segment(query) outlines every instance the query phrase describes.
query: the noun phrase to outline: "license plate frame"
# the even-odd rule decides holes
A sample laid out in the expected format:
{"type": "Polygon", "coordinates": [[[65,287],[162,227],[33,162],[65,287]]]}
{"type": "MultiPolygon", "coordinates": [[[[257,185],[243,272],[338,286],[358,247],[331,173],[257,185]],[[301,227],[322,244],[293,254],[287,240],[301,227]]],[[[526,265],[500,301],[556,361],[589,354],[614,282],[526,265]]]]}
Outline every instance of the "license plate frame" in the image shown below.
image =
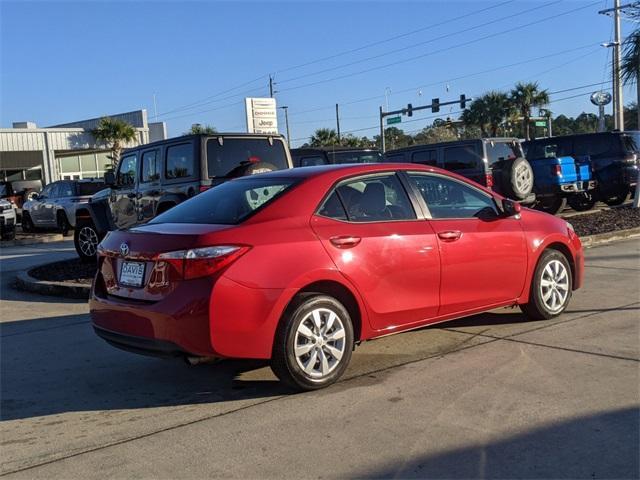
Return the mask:
{"type": "Polygon", "coordinates": [[[123,261],[120,268],[119,283],[124,286],[141,288],[143,284],[145,276],[146,266],[145,262],[127,261],[123,261]]]}

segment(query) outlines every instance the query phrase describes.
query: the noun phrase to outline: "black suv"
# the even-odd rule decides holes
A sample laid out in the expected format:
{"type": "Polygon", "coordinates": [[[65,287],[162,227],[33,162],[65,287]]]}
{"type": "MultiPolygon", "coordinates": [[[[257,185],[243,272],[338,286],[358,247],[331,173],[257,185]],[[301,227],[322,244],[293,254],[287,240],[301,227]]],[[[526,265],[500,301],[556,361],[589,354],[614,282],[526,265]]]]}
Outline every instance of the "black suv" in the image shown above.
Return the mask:
{"type": "Polygon", "coordinates": [[[423,145],[417,145],[389,151],[385,155],[386,161],[391,162],[417,163],[434,166],[457,173],[497,192],[509,198],[528,204],[534,204],[535,196],[532,192],[534,184],[534,179],[532,167],[524,157],[523,151],[519,140],[515,138],[482,138],[423,145]]]}
{"type": "Polygon", "coordinates": [[[200,192],[236,177],[283,169],[292,168],[290,156],[282,136],[278,135],[237,134],[224,134],[220,133],[183,136],[140,146],[123,152],[116,172],[110,172],[105,175],[105,182],[109,188],[97,193],[86,203],[79,206],[76,211],[75,248],[81,258],[87,260],[95,258],[98,243],[108,231],[129,228],[147,221],[200,192]]]}
{"type": "Polygon", "coordinates": [[[596,186],[592,198],[585,198],[584,202],[589,206],[599,200],[604,202],[611,206],[623,204],[630,192],[637,188],[637,178],[639,165],[640,143],[640,132],[636,131],[626,132],[608,132],[562,136],[534,140],[522,143],[528,158],[543,158],[548,150],[555,150],[555,156],[589,157],[596,186]]]}
{"type": "Polygon", "coordinates": [[[299,167],[332,164],[359,163],[379,163],[384,161],[384,158],[378,149],[359,148],[337,147],[327,147],[325,148],[300,148],[291,150],[291,154],[294,167],[299,167]]]}

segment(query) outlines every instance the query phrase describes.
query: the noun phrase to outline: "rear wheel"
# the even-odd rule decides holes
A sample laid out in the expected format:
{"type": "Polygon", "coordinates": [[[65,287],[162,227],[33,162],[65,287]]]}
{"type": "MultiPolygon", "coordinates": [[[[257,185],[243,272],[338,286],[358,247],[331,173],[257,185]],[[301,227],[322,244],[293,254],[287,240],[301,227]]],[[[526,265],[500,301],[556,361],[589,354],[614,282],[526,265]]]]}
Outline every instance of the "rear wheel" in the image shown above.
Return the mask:
{"type": "Polygon", "coordinates": [[[21,226],[22,224],[22,229],[24,233],[32,233],[35,231],[35,227],[29,213],[23,211],[22,219],[21,226]]]}
{"type": "Polygon", "coordinates": [[[57,214],[57,227],[59,232],[64,236],[69,236],[71,227],[71,226],[64,211],[58,211],[57,214]]]}
{"type": "Polygon", "coordinates": [[[536,209],[554,215],[558,213],[564,209],[566,205],[566,199],[563,197],[550,196],[552,197],[539,197],[534,207],[536,209]]]}
{"type": "Polygon", "coordinates": [[[74,234],[74,245],[78,255],[82,261],[90,262],[95,260],[97,252],[97,248],[99,241],[99,237],[96,229],[92,222],[85,222],[77,225],[74,234]]]}
{"type": "Polygon", "coordinates": [[[337,381],[345,370],[350,360],[354,342],[353,326],[349,314],[343,305],[334,298],[326,295],[318,295],[298,299],[284,315],[275,336],[271,364],[272,370],[283,383],[296,390],[316,390],[327,386],[337,381]]]}
{"type": "Polygon", "coordinates": [[[596,202],[596,198],[591,193],[587,192],[582,192],[570,196],[568,199],[568,203],[571,208],[576,211],[587,211],[593,208],[596,202]]]}
{"type": "Polygon", "coordinates": [[[529,303],[520,306],[524,313],[532,319],[549,319],[560,315],[566,308],[570,300],[572,292],[572,279],[570,266],[565,256],[557,250],[550,249],[543,252],[536,267],[531,284],[529,303]]]}
{"type": "Polygon", "coordinates": [[[605,203],[609,206],[618,206],[622,204],[626,201],[629,192],[627,191],[623,191],[616,195],[608,198],[604,200],[604,204],[605,203]]]}
{"type": "Polygon", "coordinates": [[[534,176],[532,168],[528,161],[524,158],[519,157],[512,160],[505,161],[502,167],[502,182],[501,189],[510,198],[518,200],[523,200],[527,198],[533,190],[534,182],[534,176]]]}

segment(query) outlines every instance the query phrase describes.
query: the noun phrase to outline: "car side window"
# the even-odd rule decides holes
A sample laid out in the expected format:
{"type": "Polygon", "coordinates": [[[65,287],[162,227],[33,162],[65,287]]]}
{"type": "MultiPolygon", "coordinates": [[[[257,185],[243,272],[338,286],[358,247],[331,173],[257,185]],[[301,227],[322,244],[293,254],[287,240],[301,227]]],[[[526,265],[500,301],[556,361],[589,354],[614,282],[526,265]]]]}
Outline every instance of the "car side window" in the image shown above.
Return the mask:
{"type": "Polygon", "coordinates": [[[153,150],[142,153],[141,161],[142,163],[141,180],[143,183],[155,181],[160,178],[159,163],[159,156],[157,150],[153,150]]]}
{"type": "Polygon", "coordinates": [[[47,185],[43,190],[41,194],[44,200],[45,199],[52,199],[56,197],[55,192],[57,188],[57,183],[52,183],[54,184],[47,185]]]}
{"type": "Polygon", "coordinates": [[[351,179],[338,185],[327,198],[319,210],[319,214],[331,218],[353,222],[365,222],[411,220],[416,219],[416,215],[408,196],[398,178],[394,173],[388,175],[351,179]]]}
{"type": "Polygon", "coordinates": [[[412,163],[425,164],[423,165],[437,166],[437,150],[432,149],[430,150],[417,151],[412,154],[411,159],[412,163]]]}
{"type": "Polygon", "coordinates": [[[63,182],[58,185],[58,186],[56,194],[56,197],[61,198],[70,197],[74,196],[74,191],[73,186],[74,185],[69,182],[63,182]]]}
{"type": "Polygon", "coordinates": [[[193,176],[194,170],[193,145],[189,143],[189,144],[174,145],[167,148],[166,155],[166,166],[165,179],[175,179],[189,177],[193,176]]]}
{"type": "Polygon", "coordinates": [[[305,157],[301,157],[300,160],[300,164],[299,166],[303,167],[308,166],[312,166],[323,165],[327,164],[327,163],[324,157],[320,156],[307,156],[305,157]]]}
{"type": "Polygon", "coordinates": [[[117,180],[118,185],[131,185],[135,184],[135,180],[137,167],[137,154],[129,155],[122,158],[118,171],[117,180]]]}
{"type": "Polygon", "coordinates": [[[498,213],[494,200],[488,195],[464,183],[438,175],[410,173],[409,176],[421,194],[428,208],[433,219],[461,219],[495,217],[498,213]]]}
{"type": "Polygon", "coordinates": [[[444,148],[444,163],[445,169],[454,171],[468,169],[474,169],[479,168],[481,160],[473,144],[451,147],[444,148]]]}

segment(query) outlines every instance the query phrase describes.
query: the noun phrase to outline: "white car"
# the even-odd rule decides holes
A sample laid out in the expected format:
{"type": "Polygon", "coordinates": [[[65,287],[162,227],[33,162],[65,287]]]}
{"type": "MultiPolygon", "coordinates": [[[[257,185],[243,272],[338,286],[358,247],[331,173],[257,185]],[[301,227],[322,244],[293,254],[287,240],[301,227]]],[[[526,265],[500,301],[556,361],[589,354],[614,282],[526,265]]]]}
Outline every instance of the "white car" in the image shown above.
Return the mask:
{"type": "Polygon", "coordinates": [[[17,221],[17,210],[15,205],[6,200],[0,200],[0,234],[2,239],[6,240],[15,238],[15,232],[17,221]]]}

